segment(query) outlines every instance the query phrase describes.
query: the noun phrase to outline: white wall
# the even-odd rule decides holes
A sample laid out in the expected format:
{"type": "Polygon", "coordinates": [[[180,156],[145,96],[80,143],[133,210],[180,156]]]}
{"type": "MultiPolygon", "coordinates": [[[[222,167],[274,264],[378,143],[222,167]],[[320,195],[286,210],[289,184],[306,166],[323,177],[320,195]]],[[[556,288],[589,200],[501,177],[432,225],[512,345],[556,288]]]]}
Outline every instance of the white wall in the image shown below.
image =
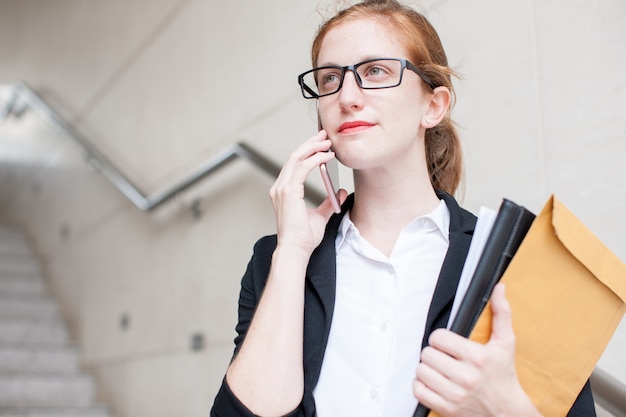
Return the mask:
{"type": "MultiPolygon", "coordinates": [[[[254,240],[273,231],[273,216],[267,193],[273,180],[244,161],[236,162],[175,201],[151,214],[141,213],[97,173],[85,166],[81,153],[66,140],[41,128],[37,140],[23,139],[37,155],[30,161],[0,162],[0,219],[22,224],[33,237],[54,290],[64,302],[65,314],[83,347],[85,362],[103,381],[103,397],[114,400],[119,416],[206,416],[232,351],[238,286],[254,240]],[[192,221],[184,204],[197,196],[205,208],[201,219],[192,221]],[[205,351],[190,351],[190,337],[200,331],[208,341],[205,351]],[[119,326],[122,315],[131,318],[126,331],[119,326]]],[[[161,189],[234,142],[245,140],[281,164],[291,150],[315,130],[312,105],[300,98],[295,76],[309,67],[309,44],[319,20],[318,1],[218,2],[204,0],[82,1],[2,0],[0,6],[0,84],[23,79],[147,193],[161,189]]],[[[476,212],[482,203],[495,208],[505,196],[538,211],[553,192],[621,258],[626,261],[625,224],[619,220],[626,209],[625,186],[626,120],[623,116],[626,97],[626,61],[624,57],[626,5],[622,0],[597,2],[567,1],[430,0],[417,4],[439,30],[451,62],[464,77],[458,83],[458,103],[453,114],[459,125],[466,153],[467,183],[463,205],[476,212]]],[[[600,363],[626,384],[626,330],[623,323],[600,363]]],[[[319,6],[323,15],[328,1],[319,6]]]]}

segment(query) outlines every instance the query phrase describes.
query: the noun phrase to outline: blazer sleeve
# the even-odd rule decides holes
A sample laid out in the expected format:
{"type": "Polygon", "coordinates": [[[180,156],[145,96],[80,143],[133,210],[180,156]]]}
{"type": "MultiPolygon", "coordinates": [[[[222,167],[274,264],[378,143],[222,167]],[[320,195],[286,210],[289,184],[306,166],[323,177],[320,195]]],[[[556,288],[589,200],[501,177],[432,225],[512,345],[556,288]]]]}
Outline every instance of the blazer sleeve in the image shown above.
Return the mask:
{"type": "Polygon", "coordinates": [[[566,417],[596,417],[596,412],[591,387],[588,380],[581,392],[574,403],[572,407],[566,417]]]}
{"type": "MultiPolygon", "coordinates": [[[[263,290],[270,270],[272,255],[276,246],[276,236],[266,236],[255,243],[253,254],[241,282],[238,310],[238,322],[236,326],[235,348],[233,358],[236,356],[244,340],[263,290]]],[[[233,393],[224,377],[220,388],[214,400],[213,406],[210,412],[210,417],[251,417],[255,416],[233,393]]],[[[297,409],[287,417],[295,417],[300,415],[301,409],[297,409]]]]}

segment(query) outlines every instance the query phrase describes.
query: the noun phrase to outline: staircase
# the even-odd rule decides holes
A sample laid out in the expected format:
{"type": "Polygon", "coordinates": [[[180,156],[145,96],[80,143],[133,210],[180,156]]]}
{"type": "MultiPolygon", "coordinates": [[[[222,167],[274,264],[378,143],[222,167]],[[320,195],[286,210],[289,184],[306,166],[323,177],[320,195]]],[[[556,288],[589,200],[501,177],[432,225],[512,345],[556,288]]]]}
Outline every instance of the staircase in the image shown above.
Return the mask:
{"type": "Polygon", "coordinates": [[[96,404],[96,388],[93,378],[81,370],[79,350],[69,341],[68,333],[55,300],[47,293],[46,286],[38,266],[38,262],[25,237],[18,229],[0,225],[0,417],[113,417],[106,407],[96,404]]]}

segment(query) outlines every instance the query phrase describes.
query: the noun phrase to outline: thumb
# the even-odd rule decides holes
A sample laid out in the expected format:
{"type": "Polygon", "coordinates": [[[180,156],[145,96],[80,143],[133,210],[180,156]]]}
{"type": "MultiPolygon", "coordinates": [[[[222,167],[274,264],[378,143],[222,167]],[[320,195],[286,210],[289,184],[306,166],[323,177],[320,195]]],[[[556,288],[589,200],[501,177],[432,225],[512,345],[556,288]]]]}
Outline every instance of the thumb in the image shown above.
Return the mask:
{"type": "MultiPolygon", "coordinates": [[[[328,195],[318,207],[318,209],[322,215],[327,221],[334,213],[334,209],[329,197],[328,195]]],[[[338,200],[340,207],[344,203],[347,197],[347,192],[345,189],[341,189],[337,192],[336,196],[338,200]]]]}
{"type": "Polygon", "coordinates": [[[492,332],[490,342],[495,341],[506,344],[515,344],[515,337],[512,325],[512,317],[510,304],[506,298],[505,289],[505,285],[499,282],[494,289],[491,298],[491,307],[493,315],[492,320],[492,332]]]}
{"type": "Polygon", "coordinates": [[[348,196],[348,192],[345,189],[341,188],[343,189],[339,189],[337,193],[337,196],[339,200],[340,205],[344,205],[343,204],[346,200],[348,196]]]}

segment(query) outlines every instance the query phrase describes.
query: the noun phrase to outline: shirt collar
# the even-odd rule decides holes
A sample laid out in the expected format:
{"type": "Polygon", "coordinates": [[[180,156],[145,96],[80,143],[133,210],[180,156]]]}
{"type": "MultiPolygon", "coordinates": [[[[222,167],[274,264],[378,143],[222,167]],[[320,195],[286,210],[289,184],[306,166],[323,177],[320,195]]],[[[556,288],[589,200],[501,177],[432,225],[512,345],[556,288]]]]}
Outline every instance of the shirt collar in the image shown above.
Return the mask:
{"type": "MultiPolygon", "coordinates": [[[[439,230],[443,237],[449,242],[450,212],[445,202],[442,198],[439,204],[431,213],[420,216],[413,220],[404,230],[412,230],[423,226],[424,222],[428,222],[429,223],[439,230]]],[[[350,235],[355,234],[359,236],[358,230],[351,220],[350,217],[350,211],[347,211],[341,221],[336,238],[336,248],[339,249],[350,235]]]]}
{"type": "Polygon", "coordinates": [[[428,223],[438,230],[449,243],[450,214],[449,210],[444,200],[440,200],[440,202],[436,208],[430,213],[419,217],[412,221],[405,229],[409,231],[415,228],[423,227],[424,223],[428,223]]]}
{"type": "Polygon", "coordinates": [[[354,232],[358,233],[358,231],[352,222],[350,218],[350,211],[347,211],[343,217],[339,226],[335,242],[336,249],[341,248],[347,237],[350,230],[354,232]]]}

